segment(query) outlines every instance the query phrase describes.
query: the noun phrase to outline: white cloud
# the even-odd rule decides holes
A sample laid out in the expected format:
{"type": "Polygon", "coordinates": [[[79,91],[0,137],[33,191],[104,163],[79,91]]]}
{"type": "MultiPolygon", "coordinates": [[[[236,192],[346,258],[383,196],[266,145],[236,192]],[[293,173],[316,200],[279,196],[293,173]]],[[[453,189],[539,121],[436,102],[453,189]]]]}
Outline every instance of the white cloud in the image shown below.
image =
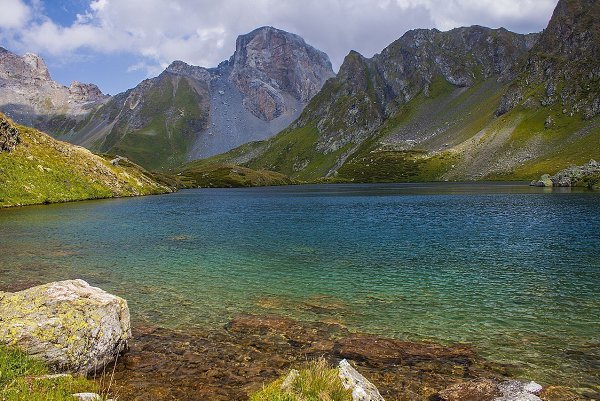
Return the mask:
{"type": "Polygon", "coordinates": [[[0,29],[12,29],[24,27],[30,16],[30,10],[28,6],[20,0],[2,0],[0,15],[0,29]]]}
{"type": "Polygon", "coordinates": [[[437,27],[444,30],[459,26],[477,24],[496,27],[501,26],[522,32],[538,31],[545,26],[557,0],[302,0],[222,0],[218,2],[209,0],[91,0],[86,12],[77,16],[71,26],[61,26],[41,14],[30,20],[31,12],[40,13],[35,0],[31,4],[31,10],[20,0],[2,0],[4,10],[0,17],[0,39],[17,49],[64,57],[82,50],[90,50],[106,54],[117,53],[128,53],[144,57],[145,62],[132,67],[132,71],[143,67],[149,74],[154,74],[175,59],[202,66],[214,66],[234,53],[236,35],[246,33],[259,26],[270,25],[299,34],[311,44],[329,54],[337,68],[349,50],[354,49],[368,56],[378,52],[409,29],[437,27]]]}

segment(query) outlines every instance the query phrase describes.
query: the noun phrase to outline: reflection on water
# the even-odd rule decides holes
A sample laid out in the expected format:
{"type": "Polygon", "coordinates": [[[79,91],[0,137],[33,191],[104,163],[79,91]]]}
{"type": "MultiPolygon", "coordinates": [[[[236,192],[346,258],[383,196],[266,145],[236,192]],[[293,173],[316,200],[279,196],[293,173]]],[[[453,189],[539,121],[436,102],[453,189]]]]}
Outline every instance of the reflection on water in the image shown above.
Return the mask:
{"type": "Polygon", "coordinates": [[[0,288],[16,290],[47,281],[79,277],[128,299],[134,320],[176,328],[220,326],[240,312],[289,315],[296,318],[341,323],[352,329],[404,338],[473,343],[487,357],[519,366],[527,376],[542,381],[588,388],[599,382],[600,361],[600,193],[536,188],[514,184],[442,184],[333,185],[223,190],[219,189],[191,190],[171,195],[0,210],[0,288]]]}

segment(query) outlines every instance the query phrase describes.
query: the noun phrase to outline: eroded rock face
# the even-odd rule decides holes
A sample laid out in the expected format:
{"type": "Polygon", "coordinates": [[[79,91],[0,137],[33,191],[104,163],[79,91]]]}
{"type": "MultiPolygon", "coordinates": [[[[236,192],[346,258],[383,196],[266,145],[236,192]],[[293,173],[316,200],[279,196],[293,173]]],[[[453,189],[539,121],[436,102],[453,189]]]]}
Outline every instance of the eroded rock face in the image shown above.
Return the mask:
{"type": "Polygon", "coordinates": [[[68,280],[39,286],[15,293],[1,293],[0,298],[0,343],[20,348],[29,354],[42,359],[57,371],[65,371],[84,374],[90,373],[113,361],[127,346],[127,342],[131,337],[129,309],[125,300],[110,294],[81,280],[68,280]]]}
{"type": "Polygon", "coordinates": [[[64,86],[53,80],[43,59],[35,54],[28,53],[20,56],[0,47],[0,110],[19,123],[32,126],[56,134],[68,132],[96,106],[106,101],[108,97],[101,92],[96,85],[73,82],[70,87],[64,86]]]}
{"type": "Polygon", "coordinates": [[[16,146],[20,143],[19,131],[5,118],[0,114],[0,153],[5,152],[10,152],[14,150],[16,146]]]}
{"type": "Polygon", "coordinates": [[[289,107],[284,96],[288,95],[305,104],[319,91],[326,80],[334,76],[329,58],[326,54],[305,43],[303,39],[296,35],[270,27],[261,27],[247,34],[239,36],[236,42],[236,52],[232,58],[233,68],[230,79],[245,96],[244,105],[255,115],[264,120],[269,121],[281,115],[289,107]]]}
{"type": "Polygon", "coordinates": [[[505,94],[497,111],[498,115],[508,112],[529,96],[545,106],[559,105],[566,115],[581,114],[585,119],[590,119],[600,113],[600,32],[598,21],[600,10],[600,3],[596,0],[560,0],[547,27],[525,61],[519,66],[521,70],[518,79],[505,94]],[[534,95],[525,95],[537,86],[542,89],[534,91],[534,95]]]}

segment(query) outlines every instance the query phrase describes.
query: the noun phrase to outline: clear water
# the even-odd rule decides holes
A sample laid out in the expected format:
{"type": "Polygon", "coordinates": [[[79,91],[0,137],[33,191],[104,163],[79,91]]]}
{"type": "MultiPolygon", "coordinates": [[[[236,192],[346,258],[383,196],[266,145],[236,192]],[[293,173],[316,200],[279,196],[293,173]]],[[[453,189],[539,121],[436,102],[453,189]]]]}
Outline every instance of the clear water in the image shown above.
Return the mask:
{"type": "Polygon", "coordinates": [[[403,338],[470,343],[491,360],[517,365],[523,376],[543,382],[597,390],[600,377],[600,193],[544,190],[515,184],[402,184],[394,185],[339,185],[241,189],[190,190],[171,195],[0,210],[0,286],[80,277],[128,300],[135,320],[176,328],[218,327],[240,312],[283,314],[303,319],[339,322],[352,329],[403,338]]]}

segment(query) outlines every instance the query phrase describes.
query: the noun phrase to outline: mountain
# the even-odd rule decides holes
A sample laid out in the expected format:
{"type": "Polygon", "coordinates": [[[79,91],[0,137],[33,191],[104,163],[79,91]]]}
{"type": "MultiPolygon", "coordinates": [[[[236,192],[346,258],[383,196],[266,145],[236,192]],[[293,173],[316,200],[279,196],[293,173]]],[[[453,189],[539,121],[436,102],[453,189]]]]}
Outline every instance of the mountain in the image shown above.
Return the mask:
{"type": "Polygon", "coordinates": [[[347,55],[336,78],[329,80],[292,125],[271,139],[247,144],[224,154],[194,164],[234,163],[253,168],[263,168],[280,172],[297,179],[311,181],[319,179],[360,182],[501,179],[532,179],[543,173],[557,171],[571,164],[582,164],[600,154],[600,134],[598,112],[598,75],[600,71],[598,52],[599,2],[588,0],[560,0],[547,29],[541,34],[520,35],[503,29],[492,29],[476,26],[443,32],[434,29],[410,31],[372,58],[366,58],[354,51],[347,55]]]}
{"type": "Polygon", "coordinates": [[[36,129],[17,125],[0,112],[0,207],[72,201],[77,200],[153,194],[173,192],[173,186],[160,176],[148,172],[125,159],[113,159],[92,154],[89,150],[56,140],[36,129]]]}
{"type": "MultiPolygon", "coordinates": [[[[65,89],[51,80],[42,60],[30,54],[20,58],[5,51],[5,57],[12,60],[35,59],[40,66],[39,79],[26,79],[23,74],[6,74],[5,85],[0,88],[0,109],[5,111],[17,121],[44,127],[61,139],[90,148],[95,151],[124,155],[148,168],[165,169],[180,165],[187,160],[214,155],[248,142],[269,138],[286,127],[297,118],[310,99],[319,91],[326,80],[334,75],[328,55],[308,45],[300,36],[270,27],[262,27],[237,38],[235,54],[215,68],[206,68],[189,65],[181,61],[175,61],[157,77],[145,80],[132,89],[106,99],[99,92],[81,90],[89,95],[81,97],[87,102],[74,102],[64,93],[77,90],[77,84],[65,89]],[[26,81],[29,95],[21,100],[20,94],[26,81]],[[19,108],[12,107],[15,99],[19,100],[19,108]],[[63,98],[69,100],[69,107],[64,106],[63,98]],[[37,105],[32,108],[25,107],[30,103],[37,105]],[[54,106],[45,109],[46,103],[54,106]]],[[[8,70],[11,63],[0,63],[0,70],[8,70]]]]}
{"type": "Polygon", "coordinates": [[[0,46],[0,109],[22,124],[33,125],[39,128],[58,133],[67,132],[75,127],[79,121],[95,107],[107,100],[108,96],[103,94],[96,85],[79,83],[74,80],[68,88],[52,80],[45,62],[38,56],[28,53],[21,57],[13,54],[0,46]]]}

